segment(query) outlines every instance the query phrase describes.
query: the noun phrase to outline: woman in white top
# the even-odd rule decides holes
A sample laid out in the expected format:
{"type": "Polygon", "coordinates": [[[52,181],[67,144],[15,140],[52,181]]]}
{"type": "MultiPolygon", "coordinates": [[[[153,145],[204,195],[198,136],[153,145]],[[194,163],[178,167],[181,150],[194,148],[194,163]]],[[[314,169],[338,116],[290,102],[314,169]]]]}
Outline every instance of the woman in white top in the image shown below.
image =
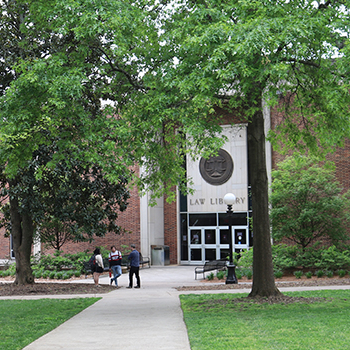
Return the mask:
{"type": "Polygon", "coordinates": [[[96,264],[96,271],[94,271],[93,276],[94,282],[96,286],[100,286],[99,283],[99,277],[104,270],[104,268],[102,256],[99,248],[96,248],[94,252],[96,264]]]}

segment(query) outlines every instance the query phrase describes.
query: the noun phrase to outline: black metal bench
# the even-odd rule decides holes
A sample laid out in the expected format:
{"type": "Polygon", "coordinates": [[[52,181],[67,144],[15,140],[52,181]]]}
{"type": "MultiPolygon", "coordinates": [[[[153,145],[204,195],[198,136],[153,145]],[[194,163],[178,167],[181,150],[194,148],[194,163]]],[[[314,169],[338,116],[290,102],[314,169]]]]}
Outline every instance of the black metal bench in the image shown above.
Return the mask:
{"type": "Polygon", "coordinates": [[[227,268],[227,261],[226,259],[224,260],[214,260],[206,262],[205,263],[203,266],[196,267],[195,270],[195,279],[197,279],[197,274],[203,274],[203,280],[205,277],[205,272],[213,271],[216,270],[220,271],[221,270],[226,270],[227,268]]]}

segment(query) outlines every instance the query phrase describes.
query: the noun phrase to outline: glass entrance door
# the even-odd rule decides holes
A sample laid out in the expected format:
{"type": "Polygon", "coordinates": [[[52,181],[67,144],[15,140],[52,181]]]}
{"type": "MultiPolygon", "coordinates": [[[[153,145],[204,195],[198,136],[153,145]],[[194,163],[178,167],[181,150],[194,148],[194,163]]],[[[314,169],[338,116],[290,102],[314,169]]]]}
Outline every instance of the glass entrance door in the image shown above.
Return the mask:
{"type": "MultiPolygon", "coordinates": [[[[229,254],[229,237],[230,239],[229,231],[229,227],[225,226],[219,227],[203,227],[189,228],[189,232],[188,236],[190,241],[188,246],[190,262],[194,264],[204,264],[204,261],[224,259],[228,258],[229,254]]],[[[233,239],[233,250],[238,252],[242,249],[248,248],[248,236],[247,238],[248,231],[246,227],[232,227],[233,239]]]]}

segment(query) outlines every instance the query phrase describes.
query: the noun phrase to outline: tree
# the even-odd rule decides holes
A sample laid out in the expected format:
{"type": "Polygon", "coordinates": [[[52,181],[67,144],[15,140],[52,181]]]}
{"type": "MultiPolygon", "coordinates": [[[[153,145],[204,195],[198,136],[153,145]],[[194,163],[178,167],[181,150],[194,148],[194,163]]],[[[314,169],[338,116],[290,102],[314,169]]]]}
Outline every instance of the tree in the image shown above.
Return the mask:
{"type": "Polygon", "coordinates": [[[15,242],[16,270],[16,284],[33,283],[33,278],[30,268],[26,263],[31,253],[30,249],[26,250],[27,246],[32,247],[26,240],[33,237],[34,231],[39,230],[42,241],[50,244],[58,251],[67,239],[77,241],[91,241],[94,236],[102,236],[107,232],[119,233],[122,229],[117,225],[118,211],[124,211],[127,207],[129,195],[127,188],[127,177],[120,175],[119,183],[112,183],[107,180],[105,174],[97,167],[93,165],[89,166],[67,155],[65,161],[56,163],[54,169],[45,169],[39,178],[35,177],[36,170],[43,164],[48,164],[56,150],[54,146],[48,147],[40,146],[38,150],[34,152],[32,161],[20,174],[15,185],[13,183],[9,186],[8,178],[2,173],[1,181],[2,195],[10,199],[2,209],[5,215],[0,225],[7,228],[7,232],[12,234],[15,242]],[[17,221],[13,220],[14,212],[17,216],[17,221]],[[29,221],[31,225],[26,224],[25,219],[29,221]]]}
{"type": "MultiPolygon", "coordinates": [[[[75,225],[82,224],[85,232],[89,232],[83,212],[85,194],[97,193],[97,179],[103,187],[108,181],[110,185],[125,187],[126,182],[119,180],[131,173],[129,167],[132,156],[124,157],[121,151],[117,152],[116,130],[112,127],[117,121],[112,110],[101,106],[101,98],[121,101],[130,88],[128,72],[124,72],[120,65],[107,76],[105,70],[109,63],[105,63],[98,52],[102,50],[101,40],[107,47],[115,44],[107,40],[108,34],[106,30],[100,35],[99,30],[91,26],[96,22],[102,28],[106,25],[102,17],[111,15],[111,21],[119,15],[114,5],[103,14],[104,8],[97,12],[90,2],[38,1],[21,1],[9,0],[0,2],[1,59],[0,134],[1,143],[0,158],[4,187],[9,194],[9,212],[17,265],[16,283],[33,283],[33,278],[30,267],[30,256],[34,230],[43,216],[43,208],[34,207],[49,190],[40,194],[36,187],[38,180],[44,182],[57,168],[58,164],[66,166],[66,172],[49,180],[61,182],[56,187],[51,182],[46,186],[62,190],[72,185],[63,180],[81,177],[81,183],[96,178],[88,186],[85,182],[82,193],[66,192],[72,201],[79,197],[81,207],[70,224],[75,225]],[[44,159],[39,151],[55,142],[55,148],[50,159],[44,159]],[[121,84],[117,95],[111,86],[116,75],[116,85],[121,84]],[[84,5],[90,5],[87,17],[81,16],[84,5]],[[85,21],[91,22],[83,31],[85,21]],[[78,174],[77,167],[85,172],[78,174]],[[33,165],[38,159],[40,164],[33,165]],[[79,164],[73,161],[79,159],[79,164]]],[[[101,234],[96,225],[104,215],[97,211],[85,216],[96,221],[91,224],[97,234],[101,234]]],[[[92,203],[91,198],[86,198],[90,210],[101,203],[92,203]]],[[[113,25],[118,39],[124,35],[115,29],[122,21],[113,25]]],[[[106,1],[106,7],[114,2],[106,1]]],[[[55,218],[61,213],[56,211],[55,218]]]]}
{"type": "Polygon", "coordinates": [[[334,173],[334,169],[331,164],[322,166],[318,164],[316,160],[306,157],[291,157],[278,164],[278,170],[273,170],[272,175],[273,179],[271,187],[272,192],[270,198],[272,208],[270,213],[273,237],[276,241],[280,241],[285,238],[299,245],[303,250],[312,243],[321,238],[327,238],[334,244],[338,244],[346,240],[347,236],[346,232],[349,222],[349,216],[348,212],[349,204],[349,193],[341,195],[342,189],[336,179],[334,173]]]}
{"type": "Polygon", "coordinates": [[[157,101],[148,100],[146,96],[158,84],[151,70],[155,73],[162,59],[158,53],[161,47],[158,36],[158,17],[162,15],[164,3],[153,4],[149,1],[126,1],[102,0],[97,3],[89,0],[5,0],[0,3],[0,63],[1,67],[0,84],[0,163],[3,169],[3,176],[12,194],[9,201],[9,213],[19,276],[17,283],[33,283],[29,260],[34,229],[38,222],[33,216],[34,210],[24,210],[22,192],[24,188],[28,195],[26,200],[35,202],[36,191],[35,182],[31,182],[31,186],[22,187],[29,165],[36,160],[35,155],[38,150],[55,143],[55,150],[50,159],[31,169],[30,180],[39,180],[56,169],[58,164],[65,164],[71,173],[74,165],[67,159],[78,159],[83,170],[92,167],[100,170],[108,182],[118,185],[121,176],[132,175],[132,167],[137,163],[143,170],[141,176],[134,179],[141,191],[148,190],[156,197],[164,193],[170,194],[168,198],[176,198],[172,191],[175,185],[180,184],[182,191],[187,190],[185,172],[182,166],[184,152],[194,152],[198,149],[208,150],[217,142],[211,138],[219,128],[208,129],[208,138],[202,137],[206,122],[198,121],[199,111],[189,118],[181,120],[180,115],[167,115],[167,110],[157,109],[157,101]],[[182,137],[188,132],[195,137],[188,139],[182,137]],[[174,133],[175,128],[181,129],[179,133],[174,133]],[[147,106],[141,102],[149,101],[147,106]]]}
{"type": "Polygon", "coordinates": [[[253,285],[250,297],[279,294],[274,282],[272,262],[268,202],[268,183],[266,174],[264,121],[263,106],[277,107],[284,111],[285,120],[271,135],[271,141],[283,140],[285,147],[307,149],[314,153],[319,146],[325,150],[341,144],[343,138],[349,136],[349,30],[349,1],[253,1],[249,0],[209,1],[180,1],[170,9],[161,26],[162,32],[160,37],[163,46],[159,49],[163,59],[157,72],[151,72],[159,84],[144,96],[153,103],[152,113],[161,108],[168,115],[178,116],[178,121],[187,120],[192,113],[198,116],[200,111],[207,115],[204,120],[208,124],[219,124],[214,115],[215,106],[224,107],[235,113],[243,121],[248,123],[248,149],[251,180],[254,233],[253,285]]]}

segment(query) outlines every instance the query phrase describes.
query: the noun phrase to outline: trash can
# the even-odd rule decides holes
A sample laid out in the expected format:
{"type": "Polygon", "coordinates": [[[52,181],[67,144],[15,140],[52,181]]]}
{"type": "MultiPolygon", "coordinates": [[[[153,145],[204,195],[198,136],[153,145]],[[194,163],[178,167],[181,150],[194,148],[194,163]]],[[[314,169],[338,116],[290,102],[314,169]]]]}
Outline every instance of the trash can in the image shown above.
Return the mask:
{"type": "Polygon", "coordinates": [[[151,248],[151,264],[154,265],[162,266],[169,265],[170,263],[170,257],[169,246],[159,245],[152,245],[151,248]]]}

